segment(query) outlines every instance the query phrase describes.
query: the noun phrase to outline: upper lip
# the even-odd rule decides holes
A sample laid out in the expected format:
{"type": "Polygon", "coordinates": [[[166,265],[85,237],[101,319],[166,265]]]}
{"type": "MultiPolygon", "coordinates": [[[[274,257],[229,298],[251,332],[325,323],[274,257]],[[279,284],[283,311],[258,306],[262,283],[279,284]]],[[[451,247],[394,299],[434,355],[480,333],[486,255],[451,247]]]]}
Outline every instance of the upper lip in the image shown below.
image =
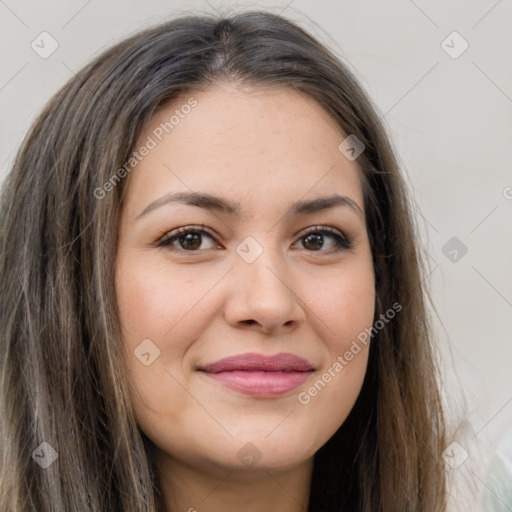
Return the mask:
{"type": "Polygon", "coordinates": [[[302,372],[314,370],[313,366],[305,359],[290,353],[281,353],[274,355],[265,355],[257,353],[245,353],[222,359],[210,364],[199,367],[199,370],[210,373],[216,373],[224,371],[252,371],[283,372],[300,371],[302,372]]]}

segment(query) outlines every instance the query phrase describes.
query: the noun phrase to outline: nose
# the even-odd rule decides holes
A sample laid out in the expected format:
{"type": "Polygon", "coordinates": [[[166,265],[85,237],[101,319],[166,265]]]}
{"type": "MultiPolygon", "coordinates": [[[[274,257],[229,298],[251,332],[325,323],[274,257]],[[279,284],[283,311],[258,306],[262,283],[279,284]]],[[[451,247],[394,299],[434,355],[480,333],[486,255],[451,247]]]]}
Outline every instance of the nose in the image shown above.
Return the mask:
{"type": "Polygon", "coordinates": [[[225,319],[233,327],[260,331],[265,334],[282,334],[291,332],[304,322],[305,316],[304,303],[299,296],[291,272],[286,267],[286,263],[283,256],[276,253],[267,248],[254,262],[248,263],[241,258],[237,256],[231,276],[231,282],[230,293],[225,305],[225,319]]]}

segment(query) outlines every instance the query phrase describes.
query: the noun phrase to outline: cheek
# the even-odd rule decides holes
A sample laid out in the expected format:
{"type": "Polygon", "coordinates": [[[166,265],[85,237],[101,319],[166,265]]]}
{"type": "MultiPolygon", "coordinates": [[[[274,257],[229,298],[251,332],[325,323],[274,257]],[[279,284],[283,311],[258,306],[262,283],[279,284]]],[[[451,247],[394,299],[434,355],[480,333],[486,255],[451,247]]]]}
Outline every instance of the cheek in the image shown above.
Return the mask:
{"type": "Polygon", "coordinates": [[[119,261],[116,277],[116,293],[125,343],[133,349],[133,344],[139,343],[146,338],[158,340],[168,339],[169,332],[178,330],[183,322],[195,308],[200,307],[201,298],[205,296],[211,286],[208,279],[194,280],[192,276],[182,270],[178,272],[171,272],[169,266],[156,263],[152,265],[145,261],[140,261],[136,258],[126,258],[119,261]]]}
{"type": "Polygon", "coordinates": [[[312,309],[322,321],[327,343],[332,354],[344,352],[348,344],[367,328],[371,326],[374,319],[375,307],[375,285],[372,266],[367,265],[351,266],[350,269],[342,270],[329,278],[317,282],[311,281],[311,289],[316,289],[315,293],[309,293],[308,302],[312,309]]]}
{"type": "Polygon", "coordinates": [[[375,291],[373,278],[366,276],[358,276],[358,277],[346,279],[337,293],[332,303],[333,305],[330,310],[334,331],[339,334],[339,339],[343,341],[342,346],[348,340],[355,339],[365,328],[370,327],[374,319],[375,307],[375,291]]]}
{"type": "Polygon", "coordinates": [[[169,266],[158,262],[149,264],[136,255],[120,255],[116,270],[116,295],[121,325],[124,355],[135,406],[138,415],[141,419],[152,411],[157,411],[178,424],[181,416],[175,415],[190,398],[184,393],[182,385],[186,384],[183,369],[183,363],[188,350],[207,328],[211,322],[214,310],[205,298],[218,279],[217,275],[206,275],[200,280],[194,277],[192,269],[180,268],[178,272],[170,270],[169,266]],[[146,362],[141,354],[148,354],[146,362]],[[173,397],[173,401],[168,401],[169,396],[173,397]]]}
{"type": "Polygon", "coordinates": [[[362,259],[319,283],[316,294],[310,294],[311,307],[321,321],[317,324],[321,330],[323,342],[328,354],[328,358],[314,382],[302,391],[298,398],[299,403],[311,412],[314,408],[320,431],[334,433],[347,417],[359,394],[366,372],[371,338],[366,334],[373,324],[375,309],[375,281],[370,258],[362,259]]]}
{"type": "Polygon", "coordinates": [[[139,424],[147,435],[158,438],[158,424],[172,424],[178,429],[187,416],[182,413],[190,406],[190,397],[184,392],[181,368],[184,356],[198,334],[205,327],[201,324],[208,320],[207,315],[195,314],[200,304],[200,299],[209,288],[193,281],[184,273],[175,276],[156,262],[153,266],[141,261],[135,256],[119,257],[116,275],[116,293],[123,338],[123,347],[132,404],[139,424]],[[145,361],[143,355],[149,353],[145,361]]]}
{"type": "Polygon", "coordinates": [[[374,317],[375,296],[373,275],[363,274],[354,274],[353,276],[331,281],[323,287],[323,292],[317,296],[318,307],[315,311],[322,320],[323,342],[328,354],[327,358],[316,379],[298,395],[298,401],[304,409],[304,414],[315,417],[315,423],[307,428],[312,436],[318,439],[330,437],[346,419],[358,397],[366,374],[370,343],[370,339],[365,333],[365,329],[371,329],[374,317]]]}

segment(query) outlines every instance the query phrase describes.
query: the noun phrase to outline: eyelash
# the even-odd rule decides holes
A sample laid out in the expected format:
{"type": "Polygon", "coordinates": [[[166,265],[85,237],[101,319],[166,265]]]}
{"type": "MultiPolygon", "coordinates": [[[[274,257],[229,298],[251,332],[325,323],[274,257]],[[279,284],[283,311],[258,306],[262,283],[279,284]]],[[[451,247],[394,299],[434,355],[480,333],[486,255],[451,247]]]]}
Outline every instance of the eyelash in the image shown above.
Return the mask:
{"type": "MultiPolygon", "coordinates": [[[[215,242],[215,233],[203,224],[200,226],[191,226],[179,227],[172,231],[167,233],[155,243],[156,247],[165,247],[171,250],[175,250],[187,253],[202,252],[206,250],[189,250],[178,248],[171,246],[172,242],[189,233],[200,234],[206,234],[215,242]]],[[[352,248],[352,241],[336,229],[329,226],[313,226],[299,236],[297,240],[300,240],[313,233],[315,234],[328,235],[334,239],[336,246],[328,250],[321,250],[315,251],[304,249],[315,254],[316,252],[330,254],[339,252],[344,250],[348,250],[352,248]]]]}

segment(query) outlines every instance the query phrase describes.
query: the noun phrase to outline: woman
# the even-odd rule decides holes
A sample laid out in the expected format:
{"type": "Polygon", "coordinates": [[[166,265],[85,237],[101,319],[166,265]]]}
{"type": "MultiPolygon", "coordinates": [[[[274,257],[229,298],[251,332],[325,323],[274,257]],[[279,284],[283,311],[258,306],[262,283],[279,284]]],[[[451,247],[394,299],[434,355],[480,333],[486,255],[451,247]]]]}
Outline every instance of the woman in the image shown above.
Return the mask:
{"type": "Polygon", "coordinates": [[[50,101],[27,137],[4,186],[1,206],[2,358],[2,464],[0,501],[2,510],[145,511],[180,510],[439,511],[445,509],[444,428],[432,342],[422,292],[421,263],[404,183],[381,122],[365,93],[342,62],[298,26],[279,16],[254,11],[221,18],[187,15],[124,40],[89,64],[50,101]]]}

